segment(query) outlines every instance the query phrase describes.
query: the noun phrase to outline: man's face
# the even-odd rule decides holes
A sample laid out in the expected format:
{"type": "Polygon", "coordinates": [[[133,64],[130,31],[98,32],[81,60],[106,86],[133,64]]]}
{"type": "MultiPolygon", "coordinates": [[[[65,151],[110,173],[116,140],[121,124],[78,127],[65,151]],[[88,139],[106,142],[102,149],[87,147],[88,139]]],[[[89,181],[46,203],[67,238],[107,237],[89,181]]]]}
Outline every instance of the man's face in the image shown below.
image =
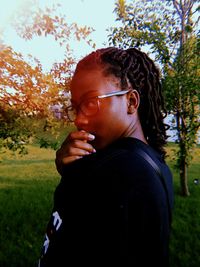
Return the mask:
{"type": "MultiPolygon", "coordinates": [[[[98,111],[93,115],[88,116],[81,110],[82,104],[80,103],[87,103],[86,99],[90,99],[97,96],[107,94],[113,92],[120,91],[119,81],[112,76],[105,77],[100,70],[95,70],[87,71],[81,70],[73,77],[71,85],[72,103],[74,107],[78,109],[77,114],[75,121],[76,127],[80,130],[84,130],[94,135],[96,139],[91,143],[97,150],[104,147],[121,137],[126,136],[129,127],[131,122],[131,117],[127,110],[128,103],[127,94],[120,96],[114,96],[106,98],[95,100],[99,102],[98,111]]],[[[88,102],[89,107],[88,108],[92,107],[93,103],[88,102]]]]}

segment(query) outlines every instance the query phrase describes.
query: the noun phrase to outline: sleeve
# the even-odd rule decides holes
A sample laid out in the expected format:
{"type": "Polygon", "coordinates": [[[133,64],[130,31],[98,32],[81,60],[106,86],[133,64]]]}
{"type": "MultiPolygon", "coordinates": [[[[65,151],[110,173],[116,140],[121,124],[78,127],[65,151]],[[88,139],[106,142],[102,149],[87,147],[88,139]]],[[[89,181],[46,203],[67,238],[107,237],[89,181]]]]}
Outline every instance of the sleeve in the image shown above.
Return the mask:
{"type": "Polygon", "coordinates": [[[63,176],[54,193],[54,198],[53,209],[47,226],[40,258],[38,266],[41,267],[58,266],[62,266],[70,263],[73,259],[79,244],[74,242],[79,238],[78,233],[81,233],[81,228],[80,221],[81,215],[84,219],[83,209],[84,211],[84,204],[87,199],[86,199],[83,188],[88,184],[83,176],[85,166],[80,159],[72,164],[66,165],[63,176]]]}
{"type": "Polygon", "coordinates": [[[63,213],[62,208],[63,210],[64,201],[62,204],[62,183],[60,183],[56,189],[54,195],[54,207],[53,209],[48,223],[47,226],[42,249],[39,261],[38,267],[57,266],[62,266],[61,263],[63,261],[62,257],[63,253],[64,239],[64,222],[63,213]]]}

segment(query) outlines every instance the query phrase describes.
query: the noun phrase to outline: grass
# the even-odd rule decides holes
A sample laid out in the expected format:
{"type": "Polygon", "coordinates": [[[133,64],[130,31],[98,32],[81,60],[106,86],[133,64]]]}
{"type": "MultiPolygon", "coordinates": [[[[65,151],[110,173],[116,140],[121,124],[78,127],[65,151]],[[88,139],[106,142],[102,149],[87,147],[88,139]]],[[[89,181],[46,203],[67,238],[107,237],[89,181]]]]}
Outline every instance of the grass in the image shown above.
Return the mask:
{"type": "MultiPolygon", "coordinates": [[[[5,267],[31,267],[36,266],[43,241],[43,237],[52,207],[54,190],[60,179],[54,164],[55,151],[50,149],[42,149],[35,145],[28,147],[29,154],[22,157],[9,152],[0,154],[1,161],[0,166],[0,230],[0,266],[5,267]]],[[[200,185],[195,185],[193,181],[196,178],[200,178],[200,146],[194,152],[194,157],[189,172],[189,180],[188,182],[191,195],[187,198],[179,197],[179,180],[177,172],[172,167],[173,160],[172,151],[176,147],[171,144],[167,147],[169,156],[168,162],[172,169],[174,176],[175,204],[174,209],[172,231],[170,247],[171,253],[171,267],[200,267],[200,257],[199,253],[200,249],[200,185]]]]}
{"type": "Polygon", "coordinates": [[[200,184],[195,186],[194,181],[195,177],[200,180],[200,145],[193,151],[193,157],[191,165],[188,171],[188,185],[190,193],[190,196],[185,198],[180,196],[180,181],[178,176],[178,172],[173,168],[174,159],[174,155],[173,151],[177,149],[177,148],[174,144],[170,144],[167,149],[169,157],[168,158],[168,163],[173,171],[174,183],[175,198],[173,216],[172,233],[171,237],[170,250],[170,255],[171,267],[200,267],[200,238],[199,240],[200,232],[200,184]]]}
{"type": "Polygon", "coordinates": [[[28,148],[29,150],[29,154],[22,157],[16,156],[9,153],[3,155],[3,159],[0,165],[0,221],[0,266],[5,267],[27,267],[36,266],[37,261],[43,241],[44,232],[50,213],[52,206],[52,200],[54,189],[59,180],[59,177],[55,169],[54,161],[55,155],[55,151],[48,149],[42,149],[33,146],[28,148]]]}

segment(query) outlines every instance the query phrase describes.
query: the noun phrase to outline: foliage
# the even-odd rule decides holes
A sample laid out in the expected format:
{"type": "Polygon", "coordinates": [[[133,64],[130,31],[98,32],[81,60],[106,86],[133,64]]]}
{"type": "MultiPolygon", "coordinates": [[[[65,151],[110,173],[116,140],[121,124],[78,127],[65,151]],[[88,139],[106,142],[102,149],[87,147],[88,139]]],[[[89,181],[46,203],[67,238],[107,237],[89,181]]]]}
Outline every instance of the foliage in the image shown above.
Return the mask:
{"type": "Polygon", "coordinates": [[[30,137],[34,135],[34,125],[30,123],[30,120],[36,118],[40,119],[45,117],[49,120],[52,120],[53,115],[51,111],[50,107],[59,102],[61,95],[64,101],[64,99],[61,93],[59,84],[55,83],[52,76],[49,74],[43,74],[41,66],[36,60],[34,67],[27,63],[20,54],[15,52],[9,47],[5,47],[0,52],[0,119],[1,123],[0,130],[1,147],[6,147],[10,149],[15,150],[19,148],[21,153],[26,151],[24,145],[30,141],[30,137]]]}
{"type": "MultiPolygon", "coordinates": [[[[178,129],[178,134],[181,136],[178,136],[177,141],[184,139],[186,147],[185,155],[187,166],[190,162],[191,158],[191,150],[197,142],[197,133],[200,126],[200,120],[199,122],[200,112],[200,92],[199,88],[200,80],[200,62],[198,42],[197,38],[191,38],[187,40],[187,41],[182,48],[185,54],[184,59],[184,63],[180,50],[176,59],[173,64],[172,68],[165,69],[166,74],[163,80],[163,85],[165,93],[167,100],[167,108],[171,113],[176,115],[178,113],[180,121],[178,129]]],[[[177,158],[180,159],[181,155],[177,158]]]]}
{"type": "Polygon", "coordinates": [[[31,132],[25,127],[24,122],[16,111],[12,109],[10,109],[6,111],[0,107],[0,147],[3,148],[1,147],[7,148],[14,151],[19,150],[20,155],[21,154],[25,154],[28,152],[27,151],[24,145],[28,142],[31,135],[31,132]],[[22,133],[20,129],[24,129],[22,133]]]}
{"type": "Polygon", "coordinates": [[[189,195],[187,184],[187,169],[191,161],[191,154],[197,138],[197,132],[200,127],[199,120],[199,107],[200,103],[199,90],[199,39],[198,24],[199,20],[198,16],[199,10],[198,1],[194,0],[181,1],[177,0],[163,1],[138,1],[118,0],[116,3],[115,13],[117,14],[117,20],[121,22],[121,26],[111,28],[110,31],[109,39],[112,44],[124,47],[129,47],[131,46],[141,48],[151,53],[162,68],[162,81],[164,86],[168,112],[174,114],[176,122],[177,140],[179,146],[176,163],[180,171],[181,189],[183,195],[189,195]]]}
{"type": "MultiPolygon", "coordinates": [[[[0,48],[0,119],[1,123],[0,130],[0,147],[6,147],[10,149],[15,150],[19,148],[21,152],[25,151],[24,144],[29,142],[36,131],[34,128],[35,124],[31,125],[30,120],[35,121],[35,119],[44,121],[44,117],[52,131],[56,133],[57,122],[55,118],[55,112],[53,109],[57,106],[61,115],[61,120],[68,119],[64,115],[64,108],[68,104],[70,95],[68,94],[70,80],[75,62],[75,58],[69,44],[71,39],[74,37],[78,40],[85,40],[90,45],[94,45],[88,37],[93,30],[91,27],[79,27],[76,23],[68,24],[65,16],[61,15],[57,15],[59,5],[55,5],[51,8],[40,9],[36,4],[32,3],[25,11],[21,9],[21,14],[17,13],[14,19],[13,25],[20,37],[29,40],[37,36],[45,37],[52,36],[55,42],[58,42],[60,46],[64,47],[64,58],[62,62],[55,62],[49,72],[44,72],[40,61],[30,55],[25,59],[23,55],[14,51],[12,47],[8,47],[1,39],[0,48]]],[[[50,144],[43,139],[41,145],[46,146],[52,145],[56,148],[56,142],[50,144]]],[[[45,124],[42,128],[46,129],[45,124]]]]}
{"type": "Polygon", "coordinates": [[[29,5],[29,8],[26,8],[25,13],[22,9],[21,13],[17,13],[13,23],[13,25],[21,37],[27,40],[31,39],[35,36],[46,36],[50,35],[57,41],[58,41],[61,46],[65,46],[65,48],[68,53],[73,50],[69,45],[69,41],[73,38],[75,38],[79,41],[83,39],[90,45],[95,45],[90,38],[89,40],[88,37],[93,31],[93,28],[85,26],[81,27],[77,25],[74,21],[72,24],[67,23],[67,19],[65,15],[61,14],[58,15],[58,11],[61,6],[60,4],[55,4],[51,7],[47,7],[43,9],[39,8],[34,2],[33,5],[29,5]]]}
{"type": "Polygon", "coordinates": [[[22,113],[30,116],[36,114],[40,114],[47,115],[49,105],[57,102],[59,89],[59,85],[54,82],[52,76],[48,74],[43,74],[41,65],[38,61],[34,60],[35,66],[32,66],[24,60],[22,55],[13,51],[13,49],[9,47],[3,47],[0,52],[0,95],[1,105],[5,112],[8,108],[12,108],[16,109],[22,113]]]}
{"type": "MultiPolygon", "coordinates": [[[[123,47],[134,47],[143,48],[155,56],[155,60],[159,62],[163,67],[167,64],[172,64],[180,45],[181,29],[181,19],[176,9],[174,8],[173,3],[179,1],[160,1],[156,0],[152,1],[146,0],[142,1],[136,0],[117,0],[115,6],[115,12],[117,16],[116,20],[121,22],[120,26],[116,27],[111,27],[110,30],[109,39],[110,43],[123,47]]],[[[197,32],[198,21],[195,23],[188,19],[186,27],[191,28],[197,32]]],[[[196,10],[192,11],[192,18],[198,11],[198,7],[190,7],[196,10]]],[[[189,1],[195,3],[196,1],[189,1]]]]}

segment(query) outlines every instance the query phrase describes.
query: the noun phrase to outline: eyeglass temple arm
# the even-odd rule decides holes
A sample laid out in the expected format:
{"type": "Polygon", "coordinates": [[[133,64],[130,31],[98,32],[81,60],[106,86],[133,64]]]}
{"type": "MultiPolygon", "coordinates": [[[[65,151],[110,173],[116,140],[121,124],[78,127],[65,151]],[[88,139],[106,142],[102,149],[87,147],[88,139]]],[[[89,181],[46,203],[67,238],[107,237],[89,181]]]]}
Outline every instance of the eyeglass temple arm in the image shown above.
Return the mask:
{"type": "Polygon", "coordinates": [[[102,96],[97,96],[97,98],[104,98],[113,96],[117,95],[115,96],[122,95],[123,95],[129,92],[130,90],[131,89],[127,90],[124,90],[116,92],[112,92],[108,94],[100,95],[102,96]]]}

